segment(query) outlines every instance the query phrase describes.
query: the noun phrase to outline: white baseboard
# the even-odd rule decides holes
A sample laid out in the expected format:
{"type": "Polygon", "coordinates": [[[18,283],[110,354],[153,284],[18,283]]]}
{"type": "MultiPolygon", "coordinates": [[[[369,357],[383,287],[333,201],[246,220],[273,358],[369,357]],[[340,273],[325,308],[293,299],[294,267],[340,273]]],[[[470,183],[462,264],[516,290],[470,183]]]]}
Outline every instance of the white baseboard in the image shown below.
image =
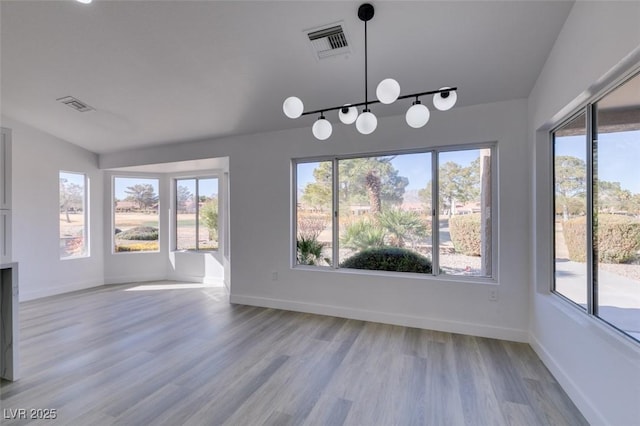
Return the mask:
{"type": "Polygon", "coordinates": [[[529,341],[530,345],[564,390],[589,423],[593,425],[607,425],[608,423],[599,411],[594,407],[596,407],[575,383],[570,377],[541,343],[534,334],[530,334],[529,341]]]}
{"type": "Polygon", "coordinates": [[[167,280],[167,276],[164,274],[160,274],[156,275],[133,275],[127,276],[109,277],[105,277],[104,283],[105,285],[118,284],[134,283],[154,281],[162,281],[167,280]]]}
{"type": "Polygon", "coordinates": [[[71,283],[66,285],[53,287],[48,287],[44,289],[33,291],[26,291],[21,288],[19,298],[21,302],[28,301],[61,294],[102,286],[103,282],[86,281],[84,282],[71,283]]]}
{"type": "Polygon", "coordinates": [[[271,308],[345,318],[396,325],[441,331],[527,343],[529,336],[527,331],[522,330],[446,320],[387,313],[336,306],[315,304],[302,302],[232,294],[229,299],[231,303],[271,308]]]}
{"type": "Polygon", "coordinates": [[[167,276],[166,279],[176,281],[183,281],[187,282],[200,283],[208,285],[217,286],[224,286],[224,281],[222,277],[198,276],[193,276],[185,274],[178,274],[172,273],[167,276]]]}

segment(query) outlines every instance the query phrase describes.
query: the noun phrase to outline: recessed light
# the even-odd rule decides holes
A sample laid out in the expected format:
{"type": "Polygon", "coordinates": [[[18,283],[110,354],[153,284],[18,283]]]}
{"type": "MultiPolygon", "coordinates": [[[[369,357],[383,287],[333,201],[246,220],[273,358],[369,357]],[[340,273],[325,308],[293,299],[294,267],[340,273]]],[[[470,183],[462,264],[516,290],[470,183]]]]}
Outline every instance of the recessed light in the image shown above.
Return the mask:
{"type": "Polygon", "coordinates": [[[91,0],[75,0],[78,2],[84,4],[89,4],[93,1],[91,0]]]}

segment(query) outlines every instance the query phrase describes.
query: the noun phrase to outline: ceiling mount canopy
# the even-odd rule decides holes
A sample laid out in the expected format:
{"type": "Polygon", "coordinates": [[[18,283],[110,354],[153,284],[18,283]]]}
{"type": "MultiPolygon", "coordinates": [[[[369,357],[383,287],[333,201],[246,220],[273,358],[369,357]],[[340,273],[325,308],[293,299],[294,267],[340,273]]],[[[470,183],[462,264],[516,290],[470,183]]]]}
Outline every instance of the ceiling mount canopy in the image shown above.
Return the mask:
{"type": "Polygon", "coordinates": [[[430,116],[430,110],[419,101],[421,96],[433,95],[433,103],[435,108],[442,111],[450,109],[454,106],[457,100],[456,87],[443,87],[437,90],[425,91],[401,96],[400,84],[394,79],[386,78],[379,83],[376,90],[377,100],[368,100],[368,67],[367,44],[367,24],[374,16],[374,7],[367,2],[358,7],[358,17],[364,24],[365,54],[365,97],[364,102],[353,103],[310,111],[304,111],[304,105],[298,97],[292,96],[284,100],[283,109],[286,116],[293,119],[306,115],[319,114],[319,119],[313,124],[312,133],[318,140],[327,140],[332,134],[332,125],[325,117],[324,113],[337,110],[340,121],[345,124],[351,124],[355,122],[357,130],[362,134],[371,134],[377,129],[377,119],[368,106],[378,103],[390,104],[400,99],[416,98],[406,114],[406,120],[408,125],[413,128],[420,128],[428,123],[430,116]],[[358,108],[364,106],[362,112],[358,115],[358,108]]]}

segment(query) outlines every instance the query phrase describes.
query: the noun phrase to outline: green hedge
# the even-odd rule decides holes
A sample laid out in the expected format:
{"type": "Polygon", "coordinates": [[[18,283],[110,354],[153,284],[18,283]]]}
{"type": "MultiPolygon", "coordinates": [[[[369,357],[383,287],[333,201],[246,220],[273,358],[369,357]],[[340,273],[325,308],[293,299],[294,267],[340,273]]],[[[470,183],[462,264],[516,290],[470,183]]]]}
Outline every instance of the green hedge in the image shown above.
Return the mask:
{"type": "Polygon", "coordinates": [[[127,240],[136,240],[151,241],[158,240],[158,229],[154,227],[144,227],[135,227],[125,231],[117,233],[116,239],[127,240]]]}
{"type": "Polygon", "coordinates": [[[450,236],[456,251],[465,255],[472,256],[481,256],[481,214],[476,214],[460,215],[454,216],[449,219],[449,228],[450,236]]]}
{"type": "MultiPolygon", "coordinates": [[[[618,215],[598,214],[598,258],[601,263],[624,263],[634,259],[640,249],[640,221],[632,217],[618,215]]],[[[570,260],[578,262],[586,262],[586,217],[579,217],[568,220],[563,223],[563,233],[570,260]]]]}
{"type": "Polygon", "coordinates": [[[425,273],[428,274],[432,273],[432,265],[429,259],[421,255],[404,248],[390,247],[378,247],[364,250],[357,253],[343,261],[339,267],[346,268],[403,272],[425,273]]]}

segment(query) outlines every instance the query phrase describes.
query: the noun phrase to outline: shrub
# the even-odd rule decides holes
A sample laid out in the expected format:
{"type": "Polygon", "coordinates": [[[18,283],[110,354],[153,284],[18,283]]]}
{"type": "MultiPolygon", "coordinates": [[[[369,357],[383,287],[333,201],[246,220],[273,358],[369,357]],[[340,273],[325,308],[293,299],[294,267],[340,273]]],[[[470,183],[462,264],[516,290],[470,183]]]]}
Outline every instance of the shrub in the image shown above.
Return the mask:
{"type": "Polygon", "coordinates": [[[427,235],[427,229],[420,216],[417,212],[409,211],[395,208],[382,211],[377,217],[378,222],[391,236],[391,245],[398,247],[405,247],[405,238],[413,241],[427,235]]]}
{"type": "Polygon", "coordinates": [[[138,240],[153,241],[158,239],[158,229],[154,227],[147,227],[141,226],[139,227],[135,227],[117,234],[117,238],[123,240],[138,240]]]}
{"type": "Polygon", "coordinates": [[[218,203],[217,198],[213,198],[205,203],[200,209],[199,213],[201,222],[208,230],[210,240],[217,240],[218,220],[218,203]]]}
{"type": "Polygon", "coordinates": [[[339,266],[343,268],[404,272],[423,273],[429,274],[432,273],[432,265],[429,259],[421,255],[404,248],[392,247],[379,247],[377,248],[372,248],[361,251],[343,261],[339,266]]]}
{"type": "Polygon", "coordinates": [[[325,244],[321,242],[319,242],[315,236],[307,236],[301,235],[297,240],[296,247],[297,245],[297,251],[296,255],[297,263],[303,265],[320,265],[323,261],[330,265],[330,258],[322,258],[322,252],[324,248],[325,244]]]}
{"type": "Polygon", "coordinates": [[[157,251],[159,247],[157,241],[148,241],[144,242],[136,243],[124,245],[118,245],[116,244],[115,248],[115,252],[126,252],[149,251],[157,251]]]}
{"type": "Polygon", "coordinates": [[[460,215],[454,216],[449,219],[449,228],[450,236],[456,251],[468,256],[481,256],[481,214],[477,213],[476,214],[460,215]]]}
{"type": "MultiPolygon", "coordinates": [[[[624,263],[634,259],[640,249],[640,221],[631,217],[618,215],[598,214],[598,258],[601,263],[624,263]]],[[[563,233],[570,260],[578,262],[586,262],[586,217],[578,217],[563,222],[563,233]]]]}
{"type": "Polygon", "coordinates": [[[384,246],[384,230],[368,219],[364,219],[353,223],[346,226],[345,231],[342,235],[340,241],[343,247],[357,250],[361,250],[373,247],[379,247],[384,246]]]}

